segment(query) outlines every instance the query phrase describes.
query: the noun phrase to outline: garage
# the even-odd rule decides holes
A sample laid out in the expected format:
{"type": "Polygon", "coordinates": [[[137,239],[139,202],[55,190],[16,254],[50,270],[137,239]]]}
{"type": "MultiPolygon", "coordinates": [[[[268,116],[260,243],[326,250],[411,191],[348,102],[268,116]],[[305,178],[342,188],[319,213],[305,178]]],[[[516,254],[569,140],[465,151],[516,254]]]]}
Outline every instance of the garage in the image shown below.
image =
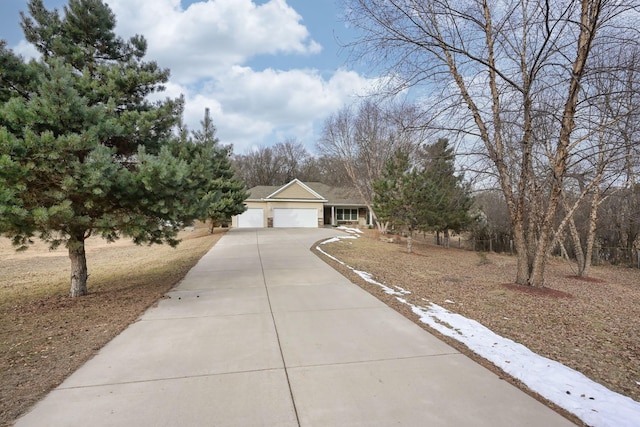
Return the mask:
{"type": "Polygon", "coordinates": [[[264,210],[261,208],[249,208],[243,213],[237,216],[237,228],[264,228],[264,210]]]}
{"type": "Polygon", "coordinates": [[[273,211],[273,227],[278,228],[288,227],[291,228],[318,228],[318,210],[314,208],[275,208],[273,211]]]}

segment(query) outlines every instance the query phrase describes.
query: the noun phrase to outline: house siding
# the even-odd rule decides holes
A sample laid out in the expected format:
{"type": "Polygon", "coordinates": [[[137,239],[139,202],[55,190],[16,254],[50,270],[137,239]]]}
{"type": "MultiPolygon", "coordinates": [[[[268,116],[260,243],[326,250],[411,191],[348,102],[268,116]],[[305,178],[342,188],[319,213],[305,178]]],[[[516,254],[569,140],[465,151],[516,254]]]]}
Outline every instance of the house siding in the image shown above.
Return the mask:
{"type": "Polygon", "coordinates": [[[274,196],[273,199],[304,199],[317,200],[317,197],[310,193],[305,189],[299,185],[294,184],[274,196]]]}

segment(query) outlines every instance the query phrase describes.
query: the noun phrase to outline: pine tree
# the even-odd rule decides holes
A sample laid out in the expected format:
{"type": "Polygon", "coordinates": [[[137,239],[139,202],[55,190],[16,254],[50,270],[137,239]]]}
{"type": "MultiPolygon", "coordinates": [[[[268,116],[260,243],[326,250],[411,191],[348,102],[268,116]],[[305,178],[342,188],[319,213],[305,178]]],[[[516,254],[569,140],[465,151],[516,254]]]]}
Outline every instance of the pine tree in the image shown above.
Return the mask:
{"type": "Polygon", "coordinates": [[[224,146],[220,144],[210,114],[210,110],[206,107],[204,118],[201,122],[201,130],[193,131],[194,149],[199,152],[205,162],[203,173],[211,178],[201,190],[208,198],[203,213],[198,219],[210,221],[210,230],[211,234],[216,225],[230,222],[232,216],[240,214],[246,210],[244,202],[248,196],[244,183],[235,177],[230,157],[232,152],[232,146],[224,146]]]}
{"type": "Polygon", "coordinates": [[[411,159],[406,153],[398,152],[387,162],[382,177],[374,182],[374,208],[379,219],[405,231],[407,235],[407,250],[411,253],[412,237],[415,231],[430,230],[444,233],[448,243],[449,230],[460,232],[471,222],[469,211],[473,202],[469,186],[463,182],[463,178],[455,175],[455,156],[446,139],[441,139],[425,148],[417,159],[411,159]]]}
{"type": "MultiPolygon", "coordinates": [[[[0,39],[0,103],[4,103],[14,96],[27,96],[35,76],[26,65],[23,60],[6,47],[6,42],[0,39]]],[[[4,124],[0,122],[0,126],[4,124]]]]}
{"type": "Polygon", "coordinates": [[[71,297],[87,294],[87,271],[85,239],[96,234],[110,241],[127,235],[136,243],[178,243],[177,234],[182,226],[192,222],[203,211],[200,189],[211,177],[197,173],[197,166],[191,159],[175,156],[172,127],[178,123],[182,112],[181,99],[151,103],[146,96],[162,89],[170,74],[153,63],[143,61],[147,42],[139,35],[126,41],[115,35],[115,16],[101,0],[70,0],[62,15],[46,9],[41,0],[29,0],[29,15],[22,15],[22,24],[27,40],[34,44],[43,57],[26,65],[2,49],[2,58],[14,65],[14,73],[2,73],[3,90],[0,107],[0,232],[10,236],[17,247],[25,248],[37,237],[49,243],[51,247],[66,246],[71,262],[71,297]]]}
{"type": "Polygon", "coordinates": [[[405,231],[407,235],[407,252],[412,252],[412,238],[415,231],[423,228],[427,220],[429,209],[428,203],[429,199],[428,194],[430,190],[422,172],[411,164],[409,157],[405,152],[397,151],[394,156],[387,161],[382,177],[373,182],[374,194],[373,204],[378,219],[405,231]]]}
{"type": "Polygon", "coordinates": [[[409,168],[409,161],[408,156],[400,152],[396,152],[386,163],[381,177],[373,182],[372,186],[374,191],[373,206],[377,218],[379,222],[386,223],[392,226],[399,225],[398,215],[401,202],[401,192],[402,178],[409,168]]]}
{"type": "Polygon", "coordinates": [[[449,231],[461,232],[471,223],[472,219],[469,212],[473,203],[470,186],[464,183],[462,176],[455,176],[455,157],[453,148],[449,147],[448,139],[440,139],[435,143],[428,146],[422,151],[422,165],[424,172],[424,178],[429,188],[427,193],[429,201],[429,208],[426,219],[428,229],[445,234],[445,245],[448,246],[449,231]]]}

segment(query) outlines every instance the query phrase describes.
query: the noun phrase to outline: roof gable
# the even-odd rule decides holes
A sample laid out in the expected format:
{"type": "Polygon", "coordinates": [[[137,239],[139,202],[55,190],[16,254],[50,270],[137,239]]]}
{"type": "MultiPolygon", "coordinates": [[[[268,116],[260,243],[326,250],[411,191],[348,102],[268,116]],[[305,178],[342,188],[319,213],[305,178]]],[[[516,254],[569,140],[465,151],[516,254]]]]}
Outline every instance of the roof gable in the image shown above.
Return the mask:
{"type": "Polygon", "coordinates": [[[276,190],[264,199],[296,199],[325,201],[326,199],[321,195],[297,179],[294,180],[276,190]]]}

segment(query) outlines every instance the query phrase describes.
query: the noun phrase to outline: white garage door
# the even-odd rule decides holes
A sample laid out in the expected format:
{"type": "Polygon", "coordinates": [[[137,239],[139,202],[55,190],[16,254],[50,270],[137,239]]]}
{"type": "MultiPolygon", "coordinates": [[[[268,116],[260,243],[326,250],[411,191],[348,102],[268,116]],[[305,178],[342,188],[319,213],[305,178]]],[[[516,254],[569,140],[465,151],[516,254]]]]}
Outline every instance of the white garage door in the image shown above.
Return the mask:
{"type": "Polygon", "coordinates": [[[283,227],[291,227],[318,228],[318,218],[317,209],[313,208],[309,209],[286,209],[281,208],[272,210],[274,214],[273,223],[274,228],[283,227]]]}
{"type": "Polygon", "coordinates": [[[238,216],[238,228],[264,228],[264,213],[262,208],[249,208],[243,213],[238,216]]]}

